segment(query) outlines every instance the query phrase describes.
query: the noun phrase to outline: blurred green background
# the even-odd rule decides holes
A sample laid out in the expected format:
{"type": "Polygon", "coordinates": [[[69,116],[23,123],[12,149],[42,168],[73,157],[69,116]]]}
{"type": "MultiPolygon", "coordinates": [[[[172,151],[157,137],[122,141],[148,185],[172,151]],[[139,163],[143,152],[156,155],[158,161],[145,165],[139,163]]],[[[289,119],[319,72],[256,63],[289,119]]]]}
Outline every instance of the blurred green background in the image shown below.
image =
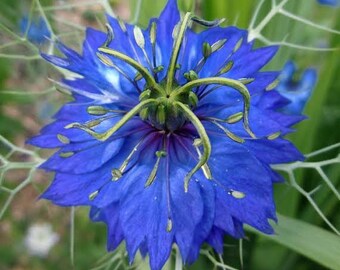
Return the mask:
{"type": "MultiPolygon", "coordinates": [[[[158,16],[165,4],[166,0],[62,1],[1,0],[0,5],[0,134],[22,148],[26,139],[37,133],[64,101],[64,96],[56,91],[48,78],[59,79],[58,71],[40,59],[37,46],[20,37],[19,22],[23,15],[46,16],[56,36],[70,46],[79,48],[85,27],[90,26],[103,29],[104,13],[113,11],[125,20],[136,21],[142,26],[146,26],[149,19],[158,16]]],[[[11,203],[0,220],[0,270],[63,269],[130,269],[123,249],[114,254],[106,255],[106,230],[104,225],[90,223],[86,208],[76,209],[73,224],[70,209],[59,208],[37,198],[48,184],[49,176],[37,171],[25,187],[16,193],[5,192],[14,189],[27,178],[28,168],[7,171],[0,185],[0,207],[5,206],[6,201],[12,195],[11,203]],[[30,225],[47,221],[61,238],[46,257],[31,256],[23,242],[30,225]]],[[[240,241],[226,237],[223,262],[237,269],[273,270],[340,269],[340,238],[325,223],[305,197],[287,182],[275,186],[275,194],[278,213],[285,215],[279,218],[276,238],[263,236],[249,229],[240,249],[240,241]]],[[[340,142],[340,78],[340,50],[324,52],[320,50],[295,49],[285,45],[279,52],[268,68],[280,70],[287,60],[294,60],[302,70],[311,66],[318,70],[318,84],[305,111],[309,119],[296,126],[297,131],[290,137],[300,150],[305,154],[340,142]]],[[[324,31],[278,14],[263,29],[262,34],[272,41],[280,41],[287,37],[288,42],[316,48],[324,46],[340,49],[340,35],[324,31]]],[[[260,1],[240,0],[179,0],[181,11],[193,11],[205,19],[226,18],[225,25],[236,25],[246,30],[260,1]]],[[[297,169],[295,173],[297,183],[308,192],[321,185],[320,189],[311,197],[336,229],[340,230],[340,216],[339,199],[325,184],[316,169],[297,169]]],[[[340,29],[340,10],[319,5],[316,0],[290,0],[284,8],[298,16],[312,20],[316,24],[334,29],[340,29]]],[[[195,264],[187,268],[192,270],[221,269],[212,259],[220,260],[214,253],[211,258],[205,252],[195,264]]],[[[340,187],[340,165],[336,164],[322,168],[338,192],[340,187]]],[[[259,13],[256,25],[272,11],[271,0],[266,0],[259,13]]],[[[320,161],[335,157],[340,152],[338,147],[312,160],[320,161]]],[[[5,155],[10,151],[10,147],[0,144],[0,154],[5,155]]],[[[22,153],[13,156],[14,160],[24,161],[28,156],[22,153]]],[[[147,265],[138,261],[135,266],[139,269],[148,269],[147,265]]],[[[174,270],[174,257],[165,268],[174,270]]],[[[50,48],[48,44],[41,48],[47,52],[50,48]]]]}

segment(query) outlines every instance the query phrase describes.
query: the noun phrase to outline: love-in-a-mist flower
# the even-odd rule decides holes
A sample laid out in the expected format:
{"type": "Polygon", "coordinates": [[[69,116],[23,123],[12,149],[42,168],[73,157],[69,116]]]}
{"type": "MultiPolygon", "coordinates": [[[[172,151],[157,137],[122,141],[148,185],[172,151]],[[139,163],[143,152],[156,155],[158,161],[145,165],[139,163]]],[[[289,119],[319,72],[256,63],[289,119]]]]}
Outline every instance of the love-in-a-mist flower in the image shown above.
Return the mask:
{"type": "Polygon", "coordinates": [[[55,116],[55,121],[43,128],[40,135],[30,140],[32,144],[46,148],[60,148],[41,167],[55,173],[55,178],[42,197],[62,206],[91,205],[91,220],[106,222],[108,230],[108,250],[114,250],[124,239],[131,262],[138,250],[144,256],[149,255],[151,269],[159,270],[169,258],[173,245],[177,245],[184,262],[190,264],[197,259],[201,245],[206,242],[221,254],[223,250],[223,235],[228,234],[237,238],[244,237],[243,224],[247,224],[267,234],[274,232],[267,219],[275,219],[275,207],[272,194],[272,183],[282,180],[269,165],[299,160],[303,158],[293,145],[283,138],[302,117],[283,114],[278,110],[287,103],[274,88],[279,72],[260,71],[275,54],[278,48],[274,46],[254,49],[253,42],[248,42],[247,31],[232,27],[223,28],[219,26],[220,21],[206,22],[187,12],[181,19],[175,0],[170,0],[159,18],[150,20],[148,28],[144,30],[108,16],[108,35],[93,29],[87,29],[82,53],[78,53],[58,42],[58,47],[65,57],[43,55],[46,60],[78,75],[64,80],[58,84],[72,94],[74,101],[64,105],[55,116]],[[197,24],[208,28],[198,34],[192,29],[197,24]]]}
{"type": "Polygon", "coordinates": [[[311,68],[306,69],[301,76],[301,77],[298,81],[295,77],[297,70],[297,68],[293,61],[288,61],[285,65],[279,77],[280,82],[276,89],[280,94],[288,100],[288,104],[282,108],[282,111],[287,112],[285,113],[300,115],[303,111],[315,87],[317,80],[317,73],[315,69],[311,68]]]}
{"type": "Polygon", "coordinates": [[[33,43],[38,44],[36,45],[41,45],[48,41],[48,40],[51,36],[51,33],[44,18],[42,17],[38,17],[30,18],[26,16],[24,16],[20,21],[20,30],[23,35],[26,35],[27,39],[33,43]]]}
{"type": "Polygon", "coordinates": [[[338,7],[340,6],[340,0],[318,0],[319,4],[331,6],[338,7]]]}

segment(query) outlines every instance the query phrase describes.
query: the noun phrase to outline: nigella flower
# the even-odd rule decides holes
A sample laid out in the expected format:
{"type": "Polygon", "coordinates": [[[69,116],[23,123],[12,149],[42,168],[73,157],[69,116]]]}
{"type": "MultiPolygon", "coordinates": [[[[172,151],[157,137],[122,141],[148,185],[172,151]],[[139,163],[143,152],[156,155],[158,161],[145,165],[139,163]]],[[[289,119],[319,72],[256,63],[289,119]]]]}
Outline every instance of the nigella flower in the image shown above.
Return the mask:
{"type": "Polygon", "coordinates": [[[301,76],[300,80],[295,80],[294,77],[297,71],[297,67],[292,61],[288,61],[285,65],[279,77],[280,81],[276,89],[279,93],[289,101],[287,105],[282,108],[284,112],[297,115],[301,114],[315,87],[317,80],[317,73],[315,69],[311,68],[306,69],[301,76]]]}
{"type": "Polygon", "coordinates": [[[319,4],[331,6],[337,7],[340,6],[340,0],[318,0],[319,4]]]}
{"type": "Polygon", "coordinates": [[[40,17],[30,19],[26,16],[24,16],[20,21],[20,30],[23,35],[27,34],[27,39],[33,43],[40,45],[44,44],[51,37],[51,33],[48,27],[44,18],[40,17]]]}
{"type": "Polygon", "coordinates": [[[260,71],[275,54],[278,48],[274,46],[254,49],[253,42],[247,42],[247,31],[232,27],[223,28],[218,25],[220,21],[211,22],[203,21],[189,13],[181,18],[175,0],[170,0],[158,19],[152,19],[148,28],[144,30],[116,19],[109,17],[108,34],[92,29],[87,29],[82,54],[78,53],[58,42],[58,47],[65,57],[43,55],[45,59],[57,66],[78,74],[73,78],[64,79],[59,85],[72,94],[74,101],[64,105],[55,116],[55,121],[43,128],[40,135],[31,139],[30,143],[45,148],[60,148],[57,152],[43,164],[42,168],[55,173],[55,178],[42,197],[62,206],[87,205],[91,207],[90,216],[92,220],[106,222],[108,230],[108,250],[114,250],[124,239],[131,262],[138,250],[144,256],[149,255],[151,269],[160,270],[169,257],[173,244],[177,245],[184,262],[190,264],[197,259],[201,245],[208,242],[219,254],[223,251],[223,235],[228,234],[237,238],[244,237],[243,224],[248,224],[265,233],[274,233],[268,219],[276,220],[272,189],[272,184],[282,179],[269,165],[299,160],[303,158],[293,145],[282,137],[303,117],[284,114],[278,111],[286,104],[286,100],[274,89],[278,72],[260,71]],[[199,24],[209,28],[199,33],[193,32],[191,24],[199,24]]]}

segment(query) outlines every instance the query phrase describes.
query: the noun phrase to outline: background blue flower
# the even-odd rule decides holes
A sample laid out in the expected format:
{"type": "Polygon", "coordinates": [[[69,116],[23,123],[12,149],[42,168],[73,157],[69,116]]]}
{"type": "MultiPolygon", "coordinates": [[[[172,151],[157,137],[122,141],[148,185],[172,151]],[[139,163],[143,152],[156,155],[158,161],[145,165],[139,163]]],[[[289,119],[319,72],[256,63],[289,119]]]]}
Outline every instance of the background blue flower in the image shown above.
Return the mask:
{"type": "Polygon", "coordinates": [[[338,0],[318,0],[319,3],[323,5],[335,6],[336,7],[340,5],[340,1],[338,0]]]}
{"type": "Polygon", "coordinates": [[[305,70],[299,79],[295,78],[296,77],[297,67],[292,61],[288,61],[285,65],[279,77],[280,81],[279,85],[277,87],[277,91],[289,101],[289,103],[282,110],[287,113],[299,115],[303,112],[304,108],[312,93],[317,81],[317,73],[315,69],[311,68],[305,70]]]}
{"type": "Polygon", "coordinates": [[[36,17],[31,19],[31,20],[27,17],[29,16],[24,16],[20,21],[20,31],[23,35],[27,33],[27,39],[33,43],[40,45],[44,44],[51,37],[51,33],[47,25],[45,20],[41,17],[36,17]]]}
{"type": "Polygon", "coordinates": [[[40,167],[55,173],[54,181],[41,197],[63,206],[91,205],[91,220],[106,222],[108,229],[108,250],[114,250],[124,239],[131,262],[139,249],[143,256],[149,254],[151,269],[160,270],[169,257],[174,242],[178,247],[184,262],[190,264],[197,259],[202,243],[208,243],[220,254],[223,250],[223,236],[227,234],[237,238],[244,237],[243,224],[248,224],[267,234],[274,233],[268,219],[276,220],[275,207],[272,194],[272,183],[283,180],[269,165],[304,159],[297,149],[282,137],[292,131],[291,126],[302,120],[303,116],[284,114],[279,111],[288,103],[273,87],[279,72],[260,71],[274,56],[279,47],[273,46],[255,49],[252,42],[247,42],[247,31],[232,27],[223,28],[216,26],[199,33],[187,28],[181,41],[184,17],[181,28],[174,28],[181,21],[176,1],[170,0],[158,19],[152,19],[147,30],[142,30],[113,18],[107,17],[114,34],[113,42],[108,42],[105,33],[88,27],[81,55],[60,43],[56,44],[65,57],[42,55],[51,63],[81,76],[76,78],[62,80],[60,86],[72,92],[73,101],[64,105],[54,117],[55,121],[42,129],[40,135],[31,139],[29,143],[44,148],[60,148],[40,167]],[[167,96],[157,96],[153,84],[125,59],[127,57],[139,63],[159,86],[164,87],[168,79],[174,52],[173,46],[179,39],[181,45],[174,74],[173,89],[167,96]],[[112,135],[104,140],[97,140],[94,136],[109,130],[123,119],[150,95],[159,102],[141,110],[112,135]],[[185,179],[208,149],[211,151],[209,160],[191,177],[187,191],[184,187],[185,179]],[[189,91],[177,96],[173,93],[191,83],[198,82],[198,78],[204,80],[215,78],[215,82],[207,84],[198,84],[189,91]],[[241,91],[246,86],[251,97],[249,115],[250,130],[247,126],[247,94],[241,91]],[[124,55],[116,58],[109,52],[117,52],[124,55]],[[109,50],[102,50],[105,40],[109,50]],[[170,103],[160,103],[164,98],[170,103]],[[217,81],[230,82],[223,85],[217,81]],[[203,137],[206,132],[208,140],[203,137]]]}

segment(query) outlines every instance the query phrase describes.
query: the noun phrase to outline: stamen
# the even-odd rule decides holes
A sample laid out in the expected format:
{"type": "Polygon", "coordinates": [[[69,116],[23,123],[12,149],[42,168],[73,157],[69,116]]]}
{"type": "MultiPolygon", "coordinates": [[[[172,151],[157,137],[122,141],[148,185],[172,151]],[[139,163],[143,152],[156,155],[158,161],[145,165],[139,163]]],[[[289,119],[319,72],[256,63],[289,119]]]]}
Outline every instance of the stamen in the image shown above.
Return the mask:
{"type": "MultiPolygon", "coordinates": [[[[151,23],[150,32],[150,40],[152,47],[152,58],[154,70],[153,70],[155,78],[155,79],[158,83],[158,77],[157,73],[161,71],[162,70],[157,71],[156,51],[156,42],[157,24],[154,22],[151,23]]],[[[163,66],[162,71],[164,68],[163,66]]]]}
{"type": "Polygon", "coordinates": [[[216,42],[212,45],[206,42],[203,43],[203,58],[201,58],[194,69],[198,74],[202,69],[208,58],[211,54],[221,49],[225,44],[227,40],[228,39],[224,39],[216,42]]]}
{"type": "Polygon", "coordinates": [[[137,26],[135,26],[133,31],[134,33],[134,37],[136,42],[138,46],[142,51],[145,58],[151,70],[153,71],[154,68],[151,63],[149,57],[146,52],[145,49],[145,39],[141,29],[137,26]]]}
{"type": "Polygon", "coordinates": [[[246,85],[251,83],[256,80],[253,78],[240,78],[242,79],[238,79],[242,84],[246,85]]]}
{"type": "Polygon", "coordinates": [[[84,129],[90,129],[97,126],[103,122],[110,119],[117,117],[119,115],[112,115],[108,116],[102,117],[96,119],[85,122],[85,124],[77,123],[78,122],[72,123],[64,127],[66,129],[74,128],[76,127],[84,129]]]}
{"type": "MultiPolygon", "coordinates": [[[[146,81],[148,85],[149,86],[157,91],[161,93],[163,93],[163,89],[157,84],[153,76],[149,73],[147,69],[140,64],[140,63],[128,56],[122,53],[112,49],[108,48],[109,42],[108,43],[109,36],[112,36],[112,28],[108,27],[107,28],[109,33],[108,34],[108,38],[104,44],[98,49],[99,51],[115,57],[121,60],[122,60],[137,70],[143,77],[146,81]]],[[[129,38],[129,41],[132,47],[134,50],[134,48],[133,44],[131,44],[131,40],[129,38]]],[[[138,56],[136,53],[136,57],[138,56]]]]}
{"type": "Polygon", "coordinates": [[[277,132],[273,134],[268,136],[267,139],[270,140],[274,140],[278,138],[278,136],[279,138],[281,134],[280,130],[279,132],[277,132]]]}
{"type": "Polygon", "coordinates": [[[189,81],[197,80],[199,78],[197,73],[193,70],[189,70],[191,71],[184,73],[184,77],[189,81]]]}
{"type": "Polygon", "coordinates": [[[69,138],[68,138],[65,136],[61,134],[57,134],[57,136],[58,140],[64,144],[69,144],[70,142],[69,138]]]}
{"type": "Polygon", "coordinates": [[[120,167],[119,170],[122,174],[123,173],[131,160],[133,156],[138,150],[139,146],[143,143],[146,137],[145,137],[141,139],[135,146],[128,156],[124,161],[120,167]]]}
{"type": "Polygon", "coordinates": [[[184,180],[184,186],[185,192],[188,192],[189,183],[193,175],[201,168],[206,164],[210,156],[211,152],[211,146],[209,138],[206,132],[204,127],[201,122],[193,112],[187,106],[180,102],[176,101],[175,103],[174,101],[174,106],[178,106],[186,115],[188,119],[189,119],[196,129],[198,133],[202,143],[203,149],[203,153],[197,164],[186,176],[184,180]]]}
{"type": "Polygon", "coordinates": [[[157,159],[155,164],[145,184],[145,186],[146,188],[150,186],[154,181],[155,180],[159,165],[161,158],[167,157],[166,156],[166,152],[164,151],[157,151],[156,153],[157,159]]]}
{"type": "Polygon", "coordinates": [[[168,218],[167,223],[167,232],[171,232],[173,227],[173,223],[171,218],[168,218]]]}
{"type": "Polygon", "coordinates": [[[142,49],[144,49],[145,45],[145,39],[143,34],[141,30],[138,26],[135,26],[133,30],[135,40],[138,46],[142,49]]]}
{"type": "Polygon", "coordinates": [[[217,51],[219,50],[226,44],[227,40],[228,39],[221,39],[223,40],[219,40],[212,45],[211,44],[212,52],[212,53],[217,51]]]}
{"type": "Polygon", "coordinates": [[[91,115],[94,115],[99,116],[104,115],[108,113],[124,114],[128,111],[122,110],[113,110],[102,107],[104,106],[99,106],[95,105],[93,106],[89,106],[87,109],[87,113],[91,115]]]}
{"type": "Polygon", "coordinates": [[[202,49],[204,58],[208,58],[212,53],[212,49],[211,45],[207,42],[205,42],[203,43],[203,47],[202,49]]]}
{"type": "Polygon", "coordinates": [[[112,177],[112,181],[117,181],[121,178],[123,174],[122,171],[121,171],[118,169],[112,169],[111,173],[112,177]]]}
{"type": "Polygon", "coordinates": [[[76,153],[74,152],[62,152],[58,155],[63,158],[67,158],[72,156],[76,153]]]}
{"type": "Polygon", "coordinates": [[[237,43],[234,48],[233,51],[233,53],[237,52],[241,46],[243,42],[243,38],[241,38],[237,43]]]}
{"type": "Polygon", "coordinates": [[[226,119],[226,122],[229,124],[233,124],[239,122],[241,119],[242,121],[243,116],[243,112],[240,112],[236,113],[230,116],[226,119]]]}
{"type": "Polygon", "coordinates": [[[141,90],[136,82],[137,81],[132,80],[124,71],[112,62],[110,58],[105,55],[101,53],[97,52],[96,54],[100,61],[106,65],[110,67],[112,67],[116,70],[122,75],[136,88],[139,93],[141,92],[141,90]]]}
{"type": "Polygon", "coordinates": [[[99,190],[97,190],[95,191],[89,195],[89,200],[92,201],[96,198],[99,193],[99,190]]]}
{"type": "Polygon", "coordinates": [[[276,88],[278,85],[280,81],[281,80],[277,79],[275,80],[270,84],[266,87],[266,91],[270,91],[276,88]]]}
{"type": "Polygon", "coordinates": [[[239,191],[231,190],[227,192],[229,193],[228,194],[232,196],[237,199],[242,199],[246,196],[245,193],[239,191]]]}
{"type": "Polygon", "coordinates": [[[229,61],[226,65],[221,68],[217,74],[217,76],[219,76],[226,73],[231,70],[234,64],[234,62],[233,61],[229,61]]]}
{"type": "Polygon", "coordinates": [[[99,116],[104,115],[106,115],[108,113],[108,109],[105,108],[101,106],[89,106],[87,109],[88,114],[93,115],[99,116]]]}
{"type": "Polygon", "coordinates": [[[246,141],[242,138],[241,138],[233,133],[223,126],[217,122],[216,121],[212,121],[213,125],[214,124],[222,130],[223,130],[226,135],[231,139],[236,142],[240,143],[244,143],[246,141]]]}
{"type": "Polygon", "coordinates": [[[139,101],[142,101],[150,98],[151,94],[151,90],[149,89],[144,90],[142,93],[141,93],[139,97],[139,101]]]}

